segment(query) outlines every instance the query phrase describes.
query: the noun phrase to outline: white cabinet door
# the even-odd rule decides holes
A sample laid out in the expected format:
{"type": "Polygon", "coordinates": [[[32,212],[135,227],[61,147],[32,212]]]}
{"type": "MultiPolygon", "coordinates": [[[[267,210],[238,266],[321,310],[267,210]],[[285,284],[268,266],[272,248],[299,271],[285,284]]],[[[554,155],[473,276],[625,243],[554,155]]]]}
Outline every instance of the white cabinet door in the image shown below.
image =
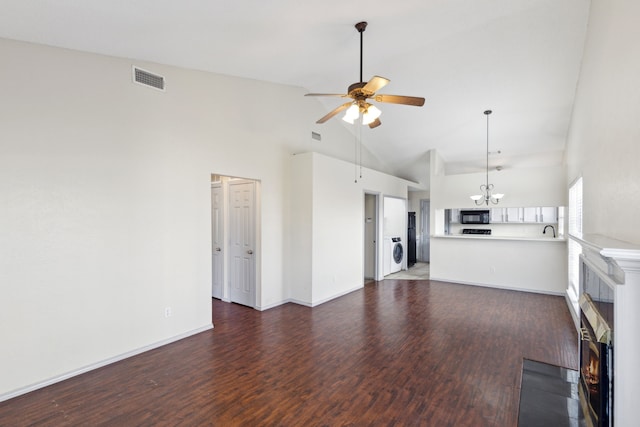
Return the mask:
{"type": "Polygon", "coordinates": [[[505,209],[503,208],[491,208],[490,211],[491,218],[490,221],[492,223],[501,223],[505,222],[505,209]]]}
{"type": "Polygon", "coordinates": [[[539,222],[550,223],[557,223],[558,221],[558,208],[556,207],[542,207],[541,206],[540,211],[541,212],[539,222]]]}
{"type": "Polygon", "coordinates": [[[536,207],[527,207],[523,208],[523,222],[527,223],[531,223],[538,222],[539,220],[539,216],[540,208],[536,207]]]}
{"type": "Polygon", "coordinates": [[[523,222],[522,214],[523,210],[523,208],[506,208],[506,218],[505,222],[510,222],[508,223],[517,222],[523,222]]]}

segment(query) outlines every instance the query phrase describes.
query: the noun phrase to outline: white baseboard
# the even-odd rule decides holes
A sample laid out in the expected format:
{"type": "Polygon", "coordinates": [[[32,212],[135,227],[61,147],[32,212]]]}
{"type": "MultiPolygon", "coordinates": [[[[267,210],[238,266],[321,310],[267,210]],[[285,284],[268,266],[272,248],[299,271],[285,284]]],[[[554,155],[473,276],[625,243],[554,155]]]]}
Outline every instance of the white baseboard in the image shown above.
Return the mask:
{"type": "Polygon", "coordinates": [[[359,285],[353,288],[339,293],[318,301],[312,302],[304,301],[293,298],[289,298],[276,303],[271,304],[266,306],[256,307],[257,310],[263,311],[288,303],[293,303],[304,306],[309,307],[315,307],[327,302],[345,295],[363,288],[365,285],[359,285]]]}
{"type": "Polygon", "coordinates": [[[322,304],[332,300],[343,296],[355,291],[362,289],[365,286],[362,284],[355,287],[339,293],[323,299],[311,303],[311,307],[315,307],[322,304]]]}
{"type": "Polygon", "coordinates": [[[492,288],[525,292],[535,293],[549,295],[559,296],[563,296],[566,294],[563,292],[552,291],[544,290],[513,287],[496,285],[462,281],[430,277],[430,281],[438,281],[459,284],[477,286],[488,288],[492,288]]]}
{"type": "Polygon", "coordinates": [[[0,395],[0,402],[11,399],[36,390],[68,379],[108,365],[154,349],[180,340],[205,331],[213,329],[213,323],[186,332],[133,350],[83,367],[79,369],[71,371],[25,387],[0,395]]]}

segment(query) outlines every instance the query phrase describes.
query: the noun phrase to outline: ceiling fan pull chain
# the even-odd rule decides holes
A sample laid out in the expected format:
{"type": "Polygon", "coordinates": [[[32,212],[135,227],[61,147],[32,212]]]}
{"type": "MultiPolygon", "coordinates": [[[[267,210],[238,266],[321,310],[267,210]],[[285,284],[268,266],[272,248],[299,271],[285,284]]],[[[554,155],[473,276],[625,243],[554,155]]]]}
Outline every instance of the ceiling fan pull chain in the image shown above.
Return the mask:
{"type": "Polygon", "coordinates": [[[354,156],[354,183],[358,183],[358,158],[357,153],[358,153],[357,149],[358,145],[358,141],[357,130],[354,136],[354,151],[355,149],[354,156]]]}
{"type": "Polygon", "coordinates": [[[363,126],[358,126],[359,130],[360,137],[359,140],[360,140],[359,147],[359,164],[360,172],[359,176],[361,180],[362,178],[362,132],[363,134],[362,130],[363,126]]]}

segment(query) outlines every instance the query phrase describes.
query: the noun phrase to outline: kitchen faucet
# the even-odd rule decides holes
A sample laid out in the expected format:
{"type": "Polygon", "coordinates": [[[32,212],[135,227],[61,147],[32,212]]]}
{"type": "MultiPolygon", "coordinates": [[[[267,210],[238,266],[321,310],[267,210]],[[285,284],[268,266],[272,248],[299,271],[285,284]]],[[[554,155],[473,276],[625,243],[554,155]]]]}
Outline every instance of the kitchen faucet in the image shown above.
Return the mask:
{"type": "Polygon", "coordinates": [[[549,226],[553,231],[553,237],[556,238],[556,233],[555,229],[553,225],[546,225],[543,230],[543,234],[546,234],[546,230],[549,226]]]}

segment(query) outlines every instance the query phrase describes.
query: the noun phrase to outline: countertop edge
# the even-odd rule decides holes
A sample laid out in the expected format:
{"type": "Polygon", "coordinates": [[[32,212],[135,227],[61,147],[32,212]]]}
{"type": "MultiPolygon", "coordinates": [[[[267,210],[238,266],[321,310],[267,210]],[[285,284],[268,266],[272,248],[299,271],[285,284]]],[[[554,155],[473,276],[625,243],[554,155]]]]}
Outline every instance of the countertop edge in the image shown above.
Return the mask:
{"type": "Polygon", "coordinates": [[[566,237],[552,238],[538,238],[534,237],[518,236],[505,236],[483,235],[432,235],[431,238],[440,239],[451,239],[474,240],[490,240],[495,241],[495,240],[518,241],[544,242],[555,243],[566,243],[567,241],[566,237]]]}

